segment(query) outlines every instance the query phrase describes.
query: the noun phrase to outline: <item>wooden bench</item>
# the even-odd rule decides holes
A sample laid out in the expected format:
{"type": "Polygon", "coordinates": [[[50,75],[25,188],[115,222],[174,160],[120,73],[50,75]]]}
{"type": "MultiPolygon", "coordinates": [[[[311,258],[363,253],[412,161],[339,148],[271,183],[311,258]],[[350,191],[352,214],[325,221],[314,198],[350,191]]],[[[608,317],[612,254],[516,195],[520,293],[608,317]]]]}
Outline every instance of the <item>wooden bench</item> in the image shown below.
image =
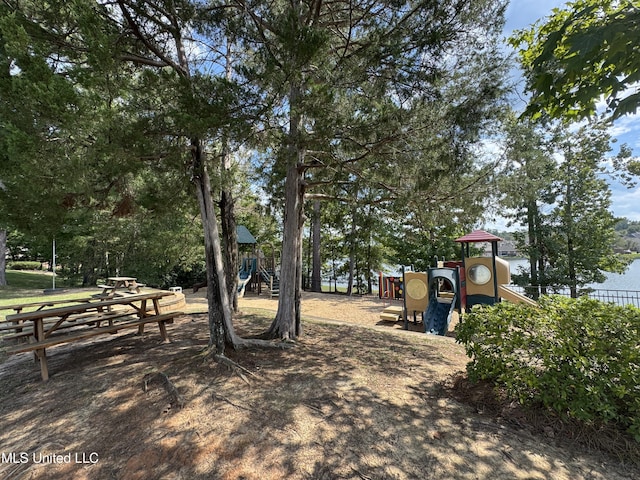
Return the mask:
{"type": "MultiPolygon", "coordinates": [[[[98,328],[101,322],[107,321],[111,326],[114,320],[133,315],[131,311],[119,312],[112,311],[99,314],[95,314],[83,315],[75,317],[69,317],[63,325],[58,326],[56,331],[63,329],[69,329],[74,327],[95,324],[98,328]]],[[[33,326],[22,326],[25,324],[14,324],[12,325],[0,325],[0,334],[2,330],[6,331],[15,330],[15,333],[6,333],[0,335],[0,339],[5,340],[17,339],[33,335],[33,326]]],[[[44,321],[45,327],[58,323],[54,319],[44,321]]]]}
{"type": "MultiPolygon", "coordinates": [[[[33,335],[33,327],[24,322],[22,318],[32,312],[25,312],[7,316],[4,322],[0,322],[0,339],[13,339],[33,335]]],[[[114,315],[122,312],[106,311],[102,319],[98,318],[95,320],[88,322],[88,324],[102,321],[116,318],[114,315]]],[[[81,315],[75,315],[71,314],[64,319],[67,321],[81,321],[84,317],[81,315]]],[[[59,321],[55,319],[44,319],[43,323],[45,327],[57,324],[59,321]]],[[[103,311],[98,307],[94,308],[99,312],[103,311]]],[[[96,317],[97,314],[90,314],[87,316],[96,317]]],[[[74,325],[68,325],[61,328],[68,328],[74,325]]],[[[68,306],[72,309],[75,306],[68,306]]],[[[78,326],[84,323],[77,323],[78,326]]],[[[132,312],[127,312],[128,316],[132,312]]],[[[38,309],[36,312],[43,311],[38,309]]]]}
{"type": "MultiPolygon", "coordinates": [[[[46,349],[56,345],[66,343],[87,339],[96,336],[109,333],[115,333],[121,330],[138,327],[138,334],[143,333],[144,326],[148,323],[158,323],[158,324],[163,341],[169,341],[166,329],[166,324],[173,322],[174,318],[184,314],[182,312],[177,311],[148,316],[120,322],[116,322],[107,326],[86,329],[55,334],[40,340],[27,343],[23,343],[6,347],[5,352],[9,355],[32,351],[36,353],[36,355],[40,362],[42,381],[48,380],[48,368],[46,354],[46,349]]],[[[92,321],[89,317],[82,321],[88,323],[92,321]]]]}
{"type": "Polygon", "coordinates": [[[146,305],[147,300],[153,301],[153,306],[149,305],[144,308],[150,309],[156,308],[156,302],[162,297],[172,295],[172,292],[151,292],[143,294],[132,295],[125,298],[107,298],[103,299],[99,302],[84,302],[74,305],[68,305],[54,308],[14,314],[6,316],[5,322],[9,322],[18,323],[31,320],[38,317],[47,318],[59,317],[64,319],[77,314],[93,311],[103,312],[114,306],[133,305],[133,302],[141,302],[146,305]]]}

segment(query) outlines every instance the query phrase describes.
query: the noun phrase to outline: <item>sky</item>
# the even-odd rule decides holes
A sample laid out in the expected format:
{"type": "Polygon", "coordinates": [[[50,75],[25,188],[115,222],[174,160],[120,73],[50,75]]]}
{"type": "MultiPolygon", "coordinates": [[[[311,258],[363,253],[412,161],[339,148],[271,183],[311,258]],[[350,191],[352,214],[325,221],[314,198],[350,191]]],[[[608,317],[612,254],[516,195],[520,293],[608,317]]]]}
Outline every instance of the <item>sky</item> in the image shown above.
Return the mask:
{"type": "MultiPolygon", "coordinates": [[[[559,0],[511,0],[506,12],[505,38],[515,30],[522,29],[551,14],[554,7],[562,8],[567,1],[559,0]]],[[[640,186],[629,189],[617,183],[610,182],[612,193],[612,210],[615,215],[621,217],[626,217],[632,220],[640,221],[640,186]]],[[[626,116],[616,121],[610,131],[613,137],[617,139],[617,143],[613,144],[612,156],[619,151],[618,145],[626,143],[632,148],[634,157],[640,156],[640,115],[626,116]]],[[[504,224],[498,220],[497,225],[486,225],[490,228],[501,228],[504,224]]],[[[524,98],[521,105],[514,105],[515,108],[524,108],[524,98]]]]}

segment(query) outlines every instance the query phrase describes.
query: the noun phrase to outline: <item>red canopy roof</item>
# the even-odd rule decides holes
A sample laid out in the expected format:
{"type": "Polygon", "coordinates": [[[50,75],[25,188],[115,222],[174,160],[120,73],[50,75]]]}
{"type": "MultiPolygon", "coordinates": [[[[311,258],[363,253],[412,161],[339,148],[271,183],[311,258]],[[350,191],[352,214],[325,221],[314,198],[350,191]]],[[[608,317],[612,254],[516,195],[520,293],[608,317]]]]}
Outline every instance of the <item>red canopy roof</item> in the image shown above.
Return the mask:
{"type": "Polygon", "coordinates": [[[466,235],[455,240],[457,242],[463,243],[486,242],[503,241],[503,239],[490,233],[483,230],[474,230],[474,231],[466,235]]]}

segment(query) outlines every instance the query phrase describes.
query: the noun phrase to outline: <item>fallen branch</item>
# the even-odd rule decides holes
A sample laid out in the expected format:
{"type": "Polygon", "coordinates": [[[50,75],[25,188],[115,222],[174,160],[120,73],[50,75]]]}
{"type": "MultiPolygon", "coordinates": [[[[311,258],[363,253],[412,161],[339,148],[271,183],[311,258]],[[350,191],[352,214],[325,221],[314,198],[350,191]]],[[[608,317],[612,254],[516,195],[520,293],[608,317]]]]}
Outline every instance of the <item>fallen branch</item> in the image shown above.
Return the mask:
{"type": "Polygon", "coordinates": [[[249,380],[244,376],[244,373],[252,377],[259,379],[260,377],[256,375],[252,372],[246,368],[240,365],[227,357],[223,355],[214,354],[213,357],[216,362],[226,365],[228,367],[242,379],[245,383],[250,384],[249,380]]]}
{"type": "Polygon", "coordinates": [[[213,398],[222,400],[237,408],[242,409],[253,412],[255,413],[253,409],[235,403],[223,396],[214,392],[212,395],[213,398]]]}
{"type": "Polygon", "coordinates": [[[373,479],[369,476],[364,474],[355,468],[353,467],[351,467],[354,472],[359,475],[362,480],[371,480],[373,479]]]}

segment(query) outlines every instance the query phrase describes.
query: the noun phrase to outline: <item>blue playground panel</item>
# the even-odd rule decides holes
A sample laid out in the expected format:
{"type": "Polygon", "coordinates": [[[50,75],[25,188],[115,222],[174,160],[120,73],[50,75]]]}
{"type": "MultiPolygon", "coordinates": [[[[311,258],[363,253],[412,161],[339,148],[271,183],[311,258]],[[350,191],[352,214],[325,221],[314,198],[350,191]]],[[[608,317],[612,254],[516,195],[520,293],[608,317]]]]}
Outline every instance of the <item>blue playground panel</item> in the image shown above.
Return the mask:
{"type": "Polygon", "coordinates": [[[451,303],[439,302],[435,296],[432,296],[424,316],[424,320],[425,332],[428,333],[440,335],[444,335],[447,333],[449,325],[451,321],[453,312],[456,307],[456,298],[454,297],[451,303]]]}

